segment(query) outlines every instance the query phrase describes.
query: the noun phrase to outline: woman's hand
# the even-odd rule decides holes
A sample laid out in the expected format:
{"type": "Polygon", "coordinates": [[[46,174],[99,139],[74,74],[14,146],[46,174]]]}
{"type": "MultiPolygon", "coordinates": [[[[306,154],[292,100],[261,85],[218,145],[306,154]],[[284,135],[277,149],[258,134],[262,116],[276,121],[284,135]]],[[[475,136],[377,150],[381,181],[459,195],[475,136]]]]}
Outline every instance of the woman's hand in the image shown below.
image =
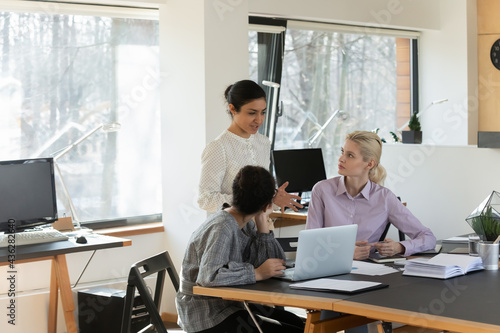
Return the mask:
{"type": "Polygon", "coordinates": [[[368,258],[370,253],[371,247],[372,246],[368,244],[368,241],[356,241],[355,244],[355,248],[353,260],[363,260],[368,258]]]}
{"type": "Polygon", "coordinates": [[[301,197],[287,193],[284,189],[288,186],[289,182],[285,182],[282,186],[279,187],[275,196],[273,200],[273,203],[280,207],[282,214],[284,211],[286,207],[290,208],[294,210],[294,211],[298,211],[297,207],[302,208],[303,206],[298,202],[294,200],[301,200],[301,197]]]}
{"type": "Polygon", "coordinates": [[[254,219],[257,229],[259,233],[269,233],[270,229],[269,222],[268,223],[269,215],[273,212],[273,208],[272,204],[269,204],[267,208],[265,210],[261,211],[255,215],[254,219]]]}
{"type": "Polygon", "coordinates": [[[256,281],[260,281],[276,276],[282,275],[283,273],[282,271],[286,268],[283,259],[267,259],[264,263],[254,270],[255,274],[256,281]]]}
{"type": "Polygon", "coordinates": [[[386,239],[382,242],[376,243],[374,245],[377,249],[380,255],[385,256],[392,256],[397,254],[401,254],[405,252],[405,248],[401,243],[397,242],[395,242],[391,239],[386,239]]]}

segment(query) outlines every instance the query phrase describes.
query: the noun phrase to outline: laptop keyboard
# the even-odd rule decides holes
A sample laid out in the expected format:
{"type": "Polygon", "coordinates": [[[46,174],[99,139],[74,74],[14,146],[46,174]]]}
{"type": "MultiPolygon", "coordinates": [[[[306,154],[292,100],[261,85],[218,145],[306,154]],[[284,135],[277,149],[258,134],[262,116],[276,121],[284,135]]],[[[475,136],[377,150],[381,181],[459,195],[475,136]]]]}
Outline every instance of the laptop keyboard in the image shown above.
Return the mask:
{"type": "Polygon", "coordinates": [[[285,262],[285,267],[287,268],[291,268],[295,267],[295,259],[286,259],[285,262]]]}
{"type": "Polygon", "coordinates": [[[293,277],[295,268],[288,268],[283,271],[284,273],[282,277],[289,279],[292,279],[293,277]]]}

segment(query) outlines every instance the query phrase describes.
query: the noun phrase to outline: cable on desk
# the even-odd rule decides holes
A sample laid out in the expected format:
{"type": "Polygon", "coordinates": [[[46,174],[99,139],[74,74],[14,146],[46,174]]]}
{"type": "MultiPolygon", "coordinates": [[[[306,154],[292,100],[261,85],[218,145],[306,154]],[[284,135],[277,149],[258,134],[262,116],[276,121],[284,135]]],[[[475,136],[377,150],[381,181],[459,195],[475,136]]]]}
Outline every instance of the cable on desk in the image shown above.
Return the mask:
{"type": "Polygon", "coordinates": [[[83,275],[91,261],[97,250],[94,250],[92,254],[86,264],[79,276],[77,280],[73,286],[71,287],[74,288],[75,288],[83,275]]]}

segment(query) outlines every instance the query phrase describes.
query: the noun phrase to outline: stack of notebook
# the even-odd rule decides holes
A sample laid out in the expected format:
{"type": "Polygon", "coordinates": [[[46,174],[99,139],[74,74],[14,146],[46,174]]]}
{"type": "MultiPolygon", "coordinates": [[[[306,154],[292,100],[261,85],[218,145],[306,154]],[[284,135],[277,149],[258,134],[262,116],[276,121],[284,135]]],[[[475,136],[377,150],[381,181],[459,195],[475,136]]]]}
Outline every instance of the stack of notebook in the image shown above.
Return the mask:
{"type": "Polygon", "coordinates": [[[420,258],[409,260],[407,261],[403,275],[417,276],[444,279],[450,278],[455,276],[464,275],[472,271],[480,270],[484,269],[482,258],[465,255],[447,254],[439,254],[429,259],[425,258],[420,258]]]}

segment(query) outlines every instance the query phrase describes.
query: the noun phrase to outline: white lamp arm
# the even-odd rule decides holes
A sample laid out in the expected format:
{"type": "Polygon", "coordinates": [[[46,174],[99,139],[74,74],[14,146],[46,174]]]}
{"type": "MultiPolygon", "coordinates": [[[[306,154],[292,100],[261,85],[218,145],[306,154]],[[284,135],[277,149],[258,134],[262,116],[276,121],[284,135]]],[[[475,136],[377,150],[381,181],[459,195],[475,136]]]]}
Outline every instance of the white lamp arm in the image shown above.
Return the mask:
{"type": "Polygon", "coordinates": [[[100,129],[105,125],[101,124],[90,131],[73,143],[69,145],[65,148],[59,153],[52,158],[57,161],[58,159],[67,153],[75,147],[85,140],[94,133],[100,129]]]}

